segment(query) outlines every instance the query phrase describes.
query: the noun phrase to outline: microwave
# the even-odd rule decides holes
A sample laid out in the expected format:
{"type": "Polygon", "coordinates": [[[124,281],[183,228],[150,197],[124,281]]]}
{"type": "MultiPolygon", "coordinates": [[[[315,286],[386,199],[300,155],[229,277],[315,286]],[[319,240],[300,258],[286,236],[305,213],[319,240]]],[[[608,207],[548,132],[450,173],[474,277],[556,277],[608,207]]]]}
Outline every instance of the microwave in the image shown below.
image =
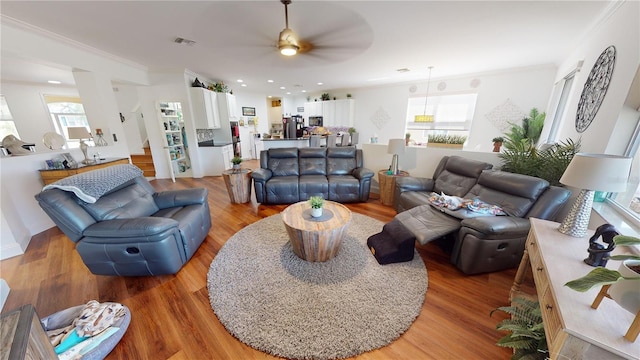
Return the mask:
{"type": "Polygon", "coordinates": [[[309,126],[323,126],[323,117],[321,116],[310,116],[309,119],[309,126]]]}

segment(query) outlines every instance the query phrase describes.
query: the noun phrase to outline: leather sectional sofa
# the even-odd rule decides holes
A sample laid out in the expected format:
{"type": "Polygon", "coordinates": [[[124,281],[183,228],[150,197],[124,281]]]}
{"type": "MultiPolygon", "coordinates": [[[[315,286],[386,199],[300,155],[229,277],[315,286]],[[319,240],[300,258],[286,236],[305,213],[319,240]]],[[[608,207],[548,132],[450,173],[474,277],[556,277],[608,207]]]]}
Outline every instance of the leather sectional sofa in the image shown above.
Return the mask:
{"type": "Polygon", "coordinates": [[[306,200],[313,196],[321,196],[326,199],[342,203],[353,202],[363,202],[368,200],[373,172],[363,167],[363,159],[362,150],[354,147],[339,147],[317,148],[276,148],[262,151],[260,157],[260,169],[254,170],[252,174],[257,202],[267,204],[288,204],[306,200]]]}
{"type": "Polygon", "coordinates": [[[493,165],[456,156],[442,158],[431,179],[410,177],[397,177],[394,193],[394,206],[398,214],[396,218],[412,231],[421,244],[443,237],[454,242],[450,261],[466,274],[472,274],[496,271],[517,266],[521,260],[530,226],[528,218],[532,217],[554,221],[572,193],[564,188],[549,185],[547,181],[539,178],[506,172],[490,170],[493,165]],[[476,217],[472,214],[451,212],[445,213],[428,203],[431,192],[442,193],[468,199],[478,199],[486,203],[499,206],[507,216],[482,216],[476,217]]]}

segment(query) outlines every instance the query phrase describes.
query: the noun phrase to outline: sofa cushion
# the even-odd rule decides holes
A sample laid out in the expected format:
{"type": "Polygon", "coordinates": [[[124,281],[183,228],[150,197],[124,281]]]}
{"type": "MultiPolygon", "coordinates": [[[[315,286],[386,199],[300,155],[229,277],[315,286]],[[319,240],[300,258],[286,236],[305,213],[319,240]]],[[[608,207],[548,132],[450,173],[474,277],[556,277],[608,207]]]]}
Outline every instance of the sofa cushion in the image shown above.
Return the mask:
{"type": "Polygon", "coordinates": [[[467,193],[476,183],[483,170],[492,169],[492,164],[464,158],[457,156],[452,156],[445,159],[446,163],[435,170],[434,177],[435,181],[433,191],[449,195],[461,197],[467,193]]]}
{"type": "Polygon", "coordinates": [[[327,175],[350,175],[354,169],[358,167],[356,159],[356,147],[335,147],[333,148],[328,148],[327,153],[327,175]]]}
{"type": "Polygon", "coordinates": [[[326,175],[326,148],[300,148],[299,151],[299,169],[300,175],[326,175]]]}
{"type": "Polygon", "coordinates": [[[549,183],[545,180],[530,176],[500,171],[484,171],[480,176],[477,184],[463,197],[468,198],[477,198],[488,203],[501,207],[506,214],[513,216],[524,217],[542,193],[549,187],[549,183]]]}
{"type": "Polygon", "coordinates": [[[279,176],[299,176],[298,153],[298,148],[275,148],[268,150],[268,167],[272,172],[274,177],[279,176]]]}
{"type": "Polygon", "coordinates": [[[94,203],[79,203],[85,210],[98,221],[117,219],[124,219],[150,216],[159,210],[153,198],[153,193],[149,191],[146,187],[137,183],[133,184],[103,196],[94,203]]]}
{"type": "Polygon", "coordinates": [[[324,198],[328,198],[328,193],[329,186],[327,177],[324,175],[301,175],[299,178],[299,200],[301,201],[308,200],[312,196],[320,196],[324,198]]]}
{"type": "Polygon", "coordinates": [[[348,175],[328,175],[329,191],[329,200],[340,202],[355,202],[359,201],[360,184],[359,180],[352,176],[348,175]]]}
{"type": "Polygon", "coordinates": [[[294,203],[299,201],[299,191],[298,176],[273,176],[266,184],[266,195],[268,203],[294,203]]]}

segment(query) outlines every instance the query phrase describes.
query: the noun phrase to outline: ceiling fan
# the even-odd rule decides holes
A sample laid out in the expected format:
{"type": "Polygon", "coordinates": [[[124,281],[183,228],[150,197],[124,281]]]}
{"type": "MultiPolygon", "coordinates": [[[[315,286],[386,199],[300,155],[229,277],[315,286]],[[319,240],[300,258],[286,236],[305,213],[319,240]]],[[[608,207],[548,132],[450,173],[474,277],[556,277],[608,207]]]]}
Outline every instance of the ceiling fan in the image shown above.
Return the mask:
{"type": "Polygon", "coordinates": [[[278,48],[281,54],[287,56],[292,56],[297,54],[300,49],[300,45],[298,39],[297,34],[292,30],[288,27],[288,5],[291,4],[291,0],[281,0],[281,2],[285,7],[285,29],[281,31],[279,35],[278,48]]]}

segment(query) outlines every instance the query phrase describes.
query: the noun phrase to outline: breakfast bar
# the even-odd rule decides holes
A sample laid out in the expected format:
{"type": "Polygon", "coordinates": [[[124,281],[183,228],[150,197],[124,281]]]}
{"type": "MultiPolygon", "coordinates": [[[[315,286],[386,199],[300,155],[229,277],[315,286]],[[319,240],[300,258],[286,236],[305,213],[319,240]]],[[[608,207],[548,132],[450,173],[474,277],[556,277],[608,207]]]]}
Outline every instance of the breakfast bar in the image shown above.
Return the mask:
{"type": "Polygon", "coordinates": [[[309,138],[301,138],[285,139],[263,138],[262,140],[263,146],[263,150],[267,150],[273,148],[304,148],[309,147],[309,138]]]}

